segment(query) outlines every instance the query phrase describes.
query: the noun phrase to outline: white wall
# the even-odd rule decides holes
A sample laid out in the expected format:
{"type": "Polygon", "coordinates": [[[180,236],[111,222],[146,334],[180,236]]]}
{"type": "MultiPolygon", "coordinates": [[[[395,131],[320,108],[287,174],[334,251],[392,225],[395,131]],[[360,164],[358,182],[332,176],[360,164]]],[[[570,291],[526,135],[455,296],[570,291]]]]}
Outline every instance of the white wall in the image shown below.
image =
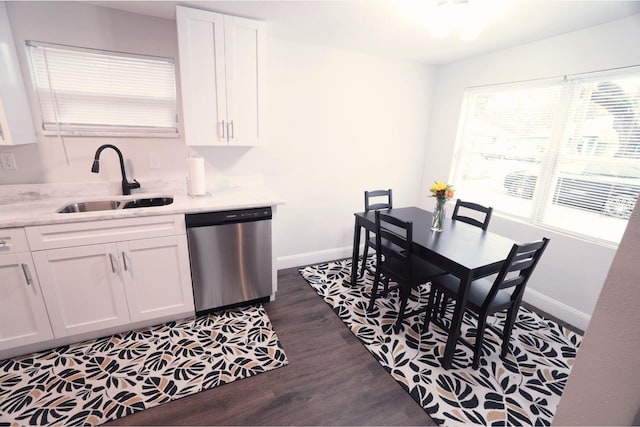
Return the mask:
{"type": "Polygon", "coordinates": [[[353,236],[353,213],[364,208],[363,191],[367,189],[393,188],[395,205],[414,205],[418,201],[422,171],[421,159],[424,155],[433,86],[433,73],[431,68],[414,64],[389,60],[337,50],[272,39],[269,43],[269,141],[271,158],[267,169],[267,184],[287,200],[287,205],[279,211],[281,215],[279,256],[290,258],[282,265],[298,265],[349,255],[353,236]]]}
{"type": "MultiPolygon", "coordinates": [[[[434,80],[434,69],[427,66],[268,37],[267,44],[267,141],[265,146],[252,148],[230,147],[191,148],[205,158],[209,187],[214,188],[226,177],[253,175],[263,176],[265,184],[287,201],[278,211],[276,254],[281,268],[349,256],[353,234],[353,213],[363,209],[363,190],[392,187],[397,206],[417,204],[420,194],[422,168],[434,80]]],[[[8,2],[7,7],[26,82],[30,82],[23,45],[26,39],[166,56],[177,58],[176,22],[71,2],[8,2]]],[[[60,140],[40,136],[38,145],[10,148],[16,155],[20,169],[12,173],[0,170],[0,183],[119,181],[116,157],[101,162],[101,174],[89,173],[95,148],[104,143],[115,143],[129,160],[129,177],[139,179],[144,190],[145,181],[159,178],[185,179],[187,150],[182,140],[65,138],[70,164],[66,165],[60,140]],[[162,169],[149,169],[148,152],[161,154],[162,169]]],[[[34,120],[39,121],[34,93],[31,89],[31,101],[34,120]]]]}
{"type": "MultiPolygon", "coordinates": [[[[640,38],[640,15],[635,15],[627,18],[541,41],[447,65],[438,68],[433,104],[438,107],[433,110],[427,148],[423,184],[421,193],[427,196],[429,185],[436,179],[448,179],[450,172],[450,165],[454,155],[454,146],[465,87],[520,81],[594,71],[640,64],[640,50],[637,42],[640,38]]],[[[581,328],[586,328],[614,254],[615,250],[494,216],[491,227],[493,231],[520,241],[538,239],[544,236],[551,237],[551,242],[529,285],[525,299],[535,305],[581,328]]],[[[432,201],[425,197],[420,200],[423,206],[431,209],[432,201]]]]}

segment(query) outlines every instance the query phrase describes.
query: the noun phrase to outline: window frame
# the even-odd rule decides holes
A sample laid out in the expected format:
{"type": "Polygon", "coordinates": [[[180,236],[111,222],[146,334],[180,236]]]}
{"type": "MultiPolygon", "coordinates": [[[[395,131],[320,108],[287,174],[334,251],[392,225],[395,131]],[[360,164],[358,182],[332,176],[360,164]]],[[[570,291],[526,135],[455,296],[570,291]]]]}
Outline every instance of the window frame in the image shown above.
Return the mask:
{"type": "MultiPolygon", "coordinates": [[[[505,211],[503,206],[494,207],[494,214],[518,222],[610,247],[617,247],[620,241],[617,235],[607,238],[563,227],[560,221],[555,216],[545,220],[545,214],[554,215],[550,211],[560,173],[565,173],[560,163],[572,158],[562,153],[567,141],[567,129],[576,122],[567,110],[560,114],[553,116],[553,128],[549,141],[547,151],[541,156],[539,169],[536,175],[537,181],[531,200],[531,210],[521,215],[516,212],[505,211]]],[[[610,70],[556,78],[472,87],[465,89],[456,136],[456,142],[449,180],[454,183],[464,179],[464,175],[468,170],[468,164],[479,165],[469,157],[482,150],[474,150],[472,139],[466,134],[468,119],[474,115],[472,96],[482,94],[494,94],[504,91],[516,91],[528,88],[543,88],[555,85],[562,85],[560,98],[563,108],[568,107],[575,89],[573,85],[580,89],[585,82],[622,79],[631,75],[634,79],[640,76],[640,65],[614,70],[610,70]]],[[[614,163],[610,157],[585,157],[584,162],[593,162],[603,166],[612,165],[623,167],[628,164],[632,164],[634,168],[640,167],[640,159],[630,154],[630,158],[618,157],[614,163]]],[[[640,122],[640,113],[636,108],[635,115],[635,123],[640,122]]],[[[640,96],[635,93],[635,101],[640,100],[640,96]]],[[[628,222],[628,217],[619,219],[625,220],[624,227],[628,222]]],[[[637,142],[640,147],[640,139],[626,142],[637,142]]]]}

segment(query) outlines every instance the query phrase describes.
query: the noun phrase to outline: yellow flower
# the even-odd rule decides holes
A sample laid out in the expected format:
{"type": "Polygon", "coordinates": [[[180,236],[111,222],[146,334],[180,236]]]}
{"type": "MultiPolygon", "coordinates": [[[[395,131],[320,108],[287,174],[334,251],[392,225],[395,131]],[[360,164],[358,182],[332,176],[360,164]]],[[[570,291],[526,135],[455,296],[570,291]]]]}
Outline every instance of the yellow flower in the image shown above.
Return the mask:
{"type": "Polygon", "coordinates": [[[440,181],[436,181],[431,185],[430,190],[432,196],[434,197],[443,198],[447,200],[453,198],[454,194],[453,186],[440,181]]]}
{"type": "Polygon", "coordinates": [[[441,191],[447,189],[448,185],[446,183],[442,182],[436,182],[431,186],[430,190],[433,192],[441,191]]]}

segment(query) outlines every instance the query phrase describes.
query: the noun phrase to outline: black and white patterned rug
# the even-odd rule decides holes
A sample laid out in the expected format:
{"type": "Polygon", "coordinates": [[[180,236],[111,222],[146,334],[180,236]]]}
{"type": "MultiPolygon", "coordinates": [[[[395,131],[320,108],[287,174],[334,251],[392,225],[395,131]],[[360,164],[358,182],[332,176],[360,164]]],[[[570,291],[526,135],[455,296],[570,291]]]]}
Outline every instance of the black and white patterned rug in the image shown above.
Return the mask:
{"type": "MultiPolygon", "coordinates": [[[[347,259],[303,268],[300,273],[387,371],[423,408],[437,423],[448,425],[472,424],[489,425],[550,425],[563,391],[581,340],[581,336],[522,307],[512,332],[510,351],[505,362],[499,358],[501,339],[489,330],[485,335],[485,346],[478,371],[471,368],[472,350],[458,343],[451,370],[442,369],[438,360],[444,353],[447,333],[433,324],[427,332],[423,330],[423,314],[405,320],[402,331],[396,334],[392,330],[399,305],[397,290],[390,292],[388,296],[377,299],[372,313],[366,311],[374,277],[368,274],[354,287],[345,287],[342,281],[350,276],[351,260],[347,259]]],[[[425,285],[413,293],[409,302],[408,312],[427,303],[429,286],[425,285]]],[[[475,335],[475,321],[465,317],[462,334],[473,343],[475,335]]],[[[502,329],[504,317],[489,318],[488,323],[502,329]]],[[[373,267],[373,257],[367,263],[373,267]]],[[[449,306],[449,318],[453,308],[449,306]]]]}
{"type": "Polygon", "coordinates": [[[214,387],[284,366],[288,362],[263,306],[256,305],[240,309],[232,309],[128,332],[33,354],[0,361],[0,425],[96,425],[214,387]]]}

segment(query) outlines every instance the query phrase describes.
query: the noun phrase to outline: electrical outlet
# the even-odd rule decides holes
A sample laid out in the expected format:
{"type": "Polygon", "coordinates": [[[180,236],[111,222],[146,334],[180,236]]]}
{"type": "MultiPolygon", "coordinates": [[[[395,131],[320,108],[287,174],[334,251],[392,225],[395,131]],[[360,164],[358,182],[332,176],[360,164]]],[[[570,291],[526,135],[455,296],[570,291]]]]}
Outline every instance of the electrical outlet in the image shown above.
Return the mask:
{"type": "Polygon", "coordinates": [[[149,168],[152,169],[157,169],[161,168],[160,156],[158,153],[152,152],[150,153],[149,154],[149,168]]]}
{"type": "Polygon", "coordinates": [[[8,170],[18,170],[15,158],[13,154],[13,153],[8,152],[6,153],[0,153],[0,163],[3,169],[8,170]]]}

